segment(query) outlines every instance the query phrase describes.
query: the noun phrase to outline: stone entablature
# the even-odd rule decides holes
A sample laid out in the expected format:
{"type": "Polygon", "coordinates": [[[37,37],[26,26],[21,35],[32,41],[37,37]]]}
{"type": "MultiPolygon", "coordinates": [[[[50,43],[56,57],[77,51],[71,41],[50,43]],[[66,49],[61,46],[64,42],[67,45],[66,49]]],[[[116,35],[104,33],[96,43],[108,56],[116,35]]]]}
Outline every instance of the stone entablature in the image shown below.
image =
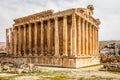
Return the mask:
{"type": "Polygon", "coordinates": [[[55,13],[51,10],[43,11],[43,12],[20,18],[14,20],[15,23],[12,28],[6,30],[6,43],[8,56],[12,56],[10,60],[19,61],[23,58],[24,62],[30,63],[34,63],[42,65],[54,66],[69,67],[75,67],[73,68],[89,65],[95,64],[99,63],[98,52],[98,34],[99,26],[100,22],[99,19],[94,19],[93,14],[94,6],[90,5],[86,7],[88,8],[75,8],[62,11],[55,13]]]}
{"type": "Polygon", "coordinates": [[[94,6],[90,5],[86,8],[77,8],[69,9],[64,11],[60,11],[56,13],[54,13],[54,10],[49,10],[45,11],[35,14],[20,18],[14,20],[15,24],[13,25],[16,26],[21,25],[27,23],[25,24],[30,23],[31,23],[36,21],[37,23],[37,21],[51,19],[57,17],[63,17],[63,15],[67,15],[66,16],[73,14],[71,13],[75,13],[79,15],[84,18],[86,18],[86,20],[93,22],[91,23],[96,23],[94,25],[98,26],[100,23],[99,19],[95,19],[92,17],[93,13],[94,8],[93,7],[94,6]],[[92,7],[93,8],[93,9],[89,8],[92,7]]]}

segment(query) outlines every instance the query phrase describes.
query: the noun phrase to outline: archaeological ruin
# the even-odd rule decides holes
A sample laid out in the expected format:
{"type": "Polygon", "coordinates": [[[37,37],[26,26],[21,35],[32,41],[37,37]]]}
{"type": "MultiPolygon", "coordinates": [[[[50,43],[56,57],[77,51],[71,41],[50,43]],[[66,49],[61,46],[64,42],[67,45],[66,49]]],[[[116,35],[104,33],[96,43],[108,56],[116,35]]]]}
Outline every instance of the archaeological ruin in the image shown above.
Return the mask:
{"type": "Polygon", "coordinates": [[[53,12],[53,10],[49,10],[45,11],[35,14],[19,18],[14,20],[14,24],[13,25],[10,29],[6,29],[6,45],[7,55],[6,60],[11,61],[28,63],[39,64],[37,65],[48,66],[67,67],[76,68],[90,65],[99,64],[100,59],[99,61],[98,42],[98,36],[99,26],[100,22],[99,19],[95,19],[93,16],[93,12],[94,8],[92,5],[88,5],[87,8],[75,8],[57,12],[53,12]]]}

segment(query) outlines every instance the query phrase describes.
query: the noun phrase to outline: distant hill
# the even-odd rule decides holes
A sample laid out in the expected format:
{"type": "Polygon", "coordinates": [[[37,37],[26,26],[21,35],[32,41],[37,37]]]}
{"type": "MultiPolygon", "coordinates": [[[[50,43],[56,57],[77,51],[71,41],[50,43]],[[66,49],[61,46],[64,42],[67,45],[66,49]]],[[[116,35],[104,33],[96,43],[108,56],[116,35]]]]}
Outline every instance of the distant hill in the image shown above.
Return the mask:
{"type": "Polygon", "coordinates": [[[105,41],[99,41],[99,48],[100,50],[104,48],[105,46],[109,46],[110,44],[114,44],[114,43],[118,45],[119,44],[120,46],[120,40],[109,40],[105,41]]]}
{"type": "Polygon", "coordinates": [[[106,41],[99,41],[100,44],[106,44],[104,45],[115,43],[120,44],[120,40],[110,40],[106,41]]]}

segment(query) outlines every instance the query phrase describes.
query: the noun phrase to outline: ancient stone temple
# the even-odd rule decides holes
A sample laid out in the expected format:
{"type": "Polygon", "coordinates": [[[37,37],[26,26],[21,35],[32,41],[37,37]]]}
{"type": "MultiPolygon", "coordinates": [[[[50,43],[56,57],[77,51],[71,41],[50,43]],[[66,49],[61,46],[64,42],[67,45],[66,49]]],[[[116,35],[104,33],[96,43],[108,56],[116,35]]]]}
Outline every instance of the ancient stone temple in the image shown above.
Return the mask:
{"type": "Polygon", "coordinates": [[[20,18],[14,20],[14,24],[12,28],[8,29],[6,29],[6,43],[8,58],[11,61],[15,61],[19,62],[22,61],[26,63],[32,63],[47,66],[69,67],[75,68],[90,65],[97,64],[99,63],[98,50],[98,33],[99,27],[98,27],[100,23],[99,19],[95,19],[93,16],[93,12],[94,8],[92,5],[88,5],[87,8],[75,8],[57,12],[55,13],[51,10],[44,11],[39,13],[27,16],[20,18]]]}

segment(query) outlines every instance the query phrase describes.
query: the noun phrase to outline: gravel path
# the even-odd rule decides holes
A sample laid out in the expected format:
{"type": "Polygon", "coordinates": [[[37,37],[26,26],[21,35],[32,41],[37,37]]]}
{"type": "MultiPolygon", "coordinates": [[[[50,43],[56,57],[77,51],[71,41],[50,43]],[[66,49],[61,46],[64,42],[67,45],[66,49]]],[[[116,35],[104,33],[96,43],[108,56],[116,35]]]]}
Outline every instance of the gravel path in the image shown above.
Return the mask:
{"type": "MultiPolygon", "coordinates": [[[[96,67],[82,68],[77,69],[63,68],[49,67],[39,67],[41,71],[44,71],[42,72],[46,71],[50,72],[51,71],[60,71],[65,72],[63,71],[68,72],[66,75],[72,78],[76,78],[77,79],[81,77],[87,78],[96,77],[108,78],[112,78],[115,79],[120,80],[120,73],[116,74],[111,72],[103,71],[99,71],[99,68],[103,66],[96,66],[96,67]]],[[[37,80],[38,78],[38,76],[19,76],[21,77],[16,77],[15,80],[37,80]]],[[[4,73],[0,73],[0,77],[7,76],[7,77],[12,76],[18,75],[16,74],[4,73]]]]}
{"type": "Polygon", "coordinates": [[[65,71],[70,71],[70,73],[68,73],[69,76],[74,77],[76,76],[76,78],[83,77],[87,78],[92,77],[97,77],[110,78],[115,78],[120,79],[120,73],[117,74],[105,71],[99,71],[99,69],[103,66],[96,66],[94,67],[84,68],[74,69],[66,68],[62,68],[48,67],[40,67],[42,71],[43,70],[48,70],[55,71],[53,70],[57,71],[55,70],[59,71],[57,70],[62,71],[60,70],[65,71]]]}
{"type": "Polygon", "coordinates": [[[39,78],[36,76],[22,76],[20,77],[14,79],[16,80],[37,80],[39,78]]]}

